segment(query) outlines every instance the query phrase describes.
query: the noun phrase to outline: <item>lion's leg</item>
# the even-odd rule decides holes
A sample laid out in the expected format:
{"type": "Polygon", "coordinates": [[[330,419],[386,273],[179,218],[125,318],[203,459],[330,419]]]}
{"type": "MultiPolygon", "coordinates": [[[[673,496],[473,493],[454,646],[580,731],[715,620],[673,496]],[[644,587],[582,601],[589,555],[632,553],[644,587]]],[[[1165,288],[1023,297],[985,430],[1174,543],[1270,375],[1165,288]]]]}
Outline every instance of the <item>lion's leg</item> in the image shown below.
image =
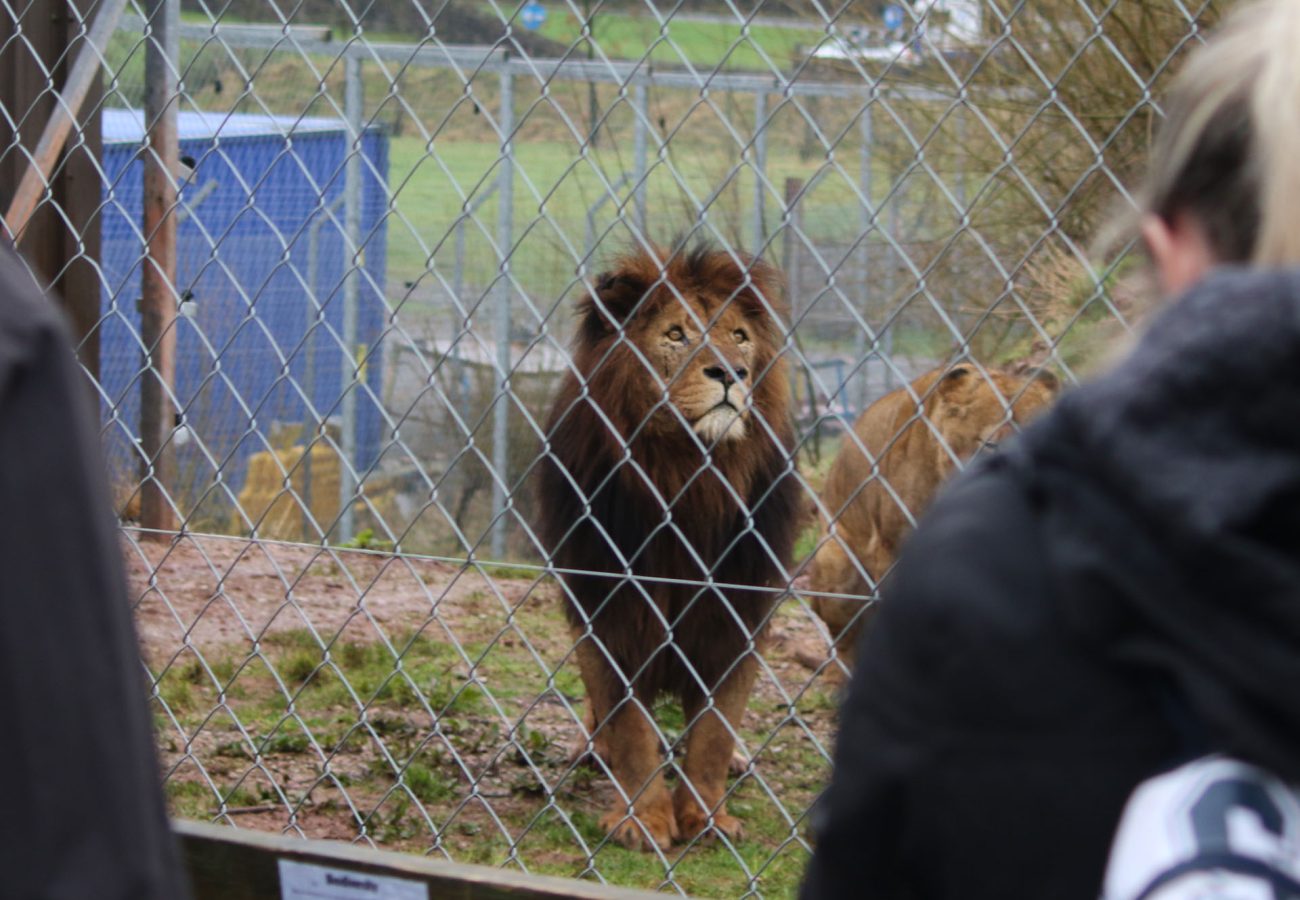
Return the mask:
{"type": "Polygon", "coordinates": [[[593,725],[593,745],[606,760],[615,782],[616,796],[614,806],[601,820],[601,825],[618,842],[632,849],[652,849],[652,844],[667,850],[678,835],[670,794],[665,784],[658,735],[647,705],[630,696],[625,679],[588,638],[579,644],[576,655],[588,696],[588,714],[593,725]]]}
{"type": "Polygon", "coordinates": [[[707,706],[705,696],[699,691],[691,691],[682,701],[690,729],[687,737],[683,777],[673,796],[673,806],[678,828],[683,838],[692,838],[712,827],[734,841],[744,836],[741,822],[729,814],[723,801],[729,766],[735,745],[734,734],[739,730],[757,672],[757,664],[752,656],[746,656],[712,693],[712,707],[707,706]]]}
{"type": "Polygon", "coordinates": [[[874,533],[866,541],[858,541],[846,531],[839,540],[830,540],[820,548],[813,564],[810,585],[814,591],[854,596],[855,599],[815,596],[811,604],[815,612],[823,619],[833,639],[836,652],[844,663],[852,666],[860,633],[874,616],[873,583],[878,583],[893,563],[894,550],[874,533]],[[847,552],[840,540],[844,540],[857,549],[854,553],[847,552]]]}
{"type": "MultiPolygon", "coordinates": [[[[868,572],[874,571],[869,561],[856,559],[846,551],[842,541],[853,542],[853,538],[846,530],[837,537],[827,540],[817,551],[810,570],[810,588],[818,594],[811,598],[810,605],[814,611],[825,623],[838,655],[845,664],[852,664],[857,637],[864,622],[873,612],[864,608],[864,600],[819,596],[823,593],[864,596],[870,592],[870,588],[862,573],[864,566],[868,572]]],[[[867,543],[864,555],[875,558],[878,542],[874,538],[867,543]]],[[[804,662],[814,667],[821,665],[826,656],[823,652],[818,660],[810,653],[804,662]]]]}

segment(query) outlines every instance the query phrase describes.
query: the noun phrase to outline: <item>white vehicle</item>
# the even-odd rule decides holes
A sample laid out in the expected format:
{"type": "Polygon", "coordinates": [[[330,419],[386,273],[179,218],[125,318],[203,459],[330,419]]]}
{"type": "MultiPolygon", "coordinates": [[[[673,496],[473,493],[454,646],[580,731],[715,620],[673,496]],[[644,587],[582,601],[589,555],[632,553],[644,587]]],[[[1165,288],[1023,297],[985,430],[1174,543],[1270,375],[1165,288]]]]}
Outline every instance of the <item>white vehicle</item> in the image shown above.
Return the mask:
{"type": "Polygon", "coordinates": [[[815,59],[915,63],[928,52],[954,52],[978,46],[983,41],[983,16],[979,0],[900,0],[888,6],[880,27],[849,26],[816,49],[812,55],[815,59]]]}

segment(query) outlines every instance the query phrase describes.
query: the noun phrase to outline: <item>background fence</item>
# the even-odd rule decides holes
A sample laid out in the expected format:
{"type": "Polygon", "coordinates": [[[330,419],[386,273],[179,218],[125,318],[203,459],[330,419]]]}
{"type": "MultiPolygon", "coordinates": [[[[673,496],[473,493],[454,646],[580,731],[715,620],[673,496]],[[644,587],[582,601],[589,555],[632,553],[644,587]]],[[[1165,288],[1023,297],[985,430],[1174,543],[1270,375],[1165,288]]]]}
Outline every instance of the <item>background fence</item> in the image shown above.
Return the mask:
{"type": "MultiPolygon", "coordinates": [[[[535,537],[535,474],[546,407],[569,363],[570,309],[615,253],[681,235],[761,256],[785,270],[792,313],[787,334],[799,416],[798,475],[811,507],[848,421],[875,399],[932,367],[968,360],[1077,378],[1126,330],[1144,295],[1125,255],[1089,265],[1084,252],[1142,166],[1168,72],[1225,4],[1089,0],[796,3],[727,0],[671,5],[639,0],[356,4],[341,0],[65,0],[44,4],[0,0],[0,178],[6,209],[58,109],[73,113],[72,135],[18,237],[37,278],[62,294],[75,322],[79,356],[97,393],[172,804],[177,814],[700,895],[787,896],[808,858],[808,810],[828,775],[838,660],[808,605],[803,562],[824,537],[810,516],[740,736],[748,762],[729,790],[748,837],[641,855],[610,843],[596,821],[612,789],[598,770],[571,760],[583,696],[556,587],[535,537]],[[78,110],[66,91],[84,50],[96,79],[78,110]]],[[[663,708],[664,740],[671,745],[685,723],[663,708]]]]}

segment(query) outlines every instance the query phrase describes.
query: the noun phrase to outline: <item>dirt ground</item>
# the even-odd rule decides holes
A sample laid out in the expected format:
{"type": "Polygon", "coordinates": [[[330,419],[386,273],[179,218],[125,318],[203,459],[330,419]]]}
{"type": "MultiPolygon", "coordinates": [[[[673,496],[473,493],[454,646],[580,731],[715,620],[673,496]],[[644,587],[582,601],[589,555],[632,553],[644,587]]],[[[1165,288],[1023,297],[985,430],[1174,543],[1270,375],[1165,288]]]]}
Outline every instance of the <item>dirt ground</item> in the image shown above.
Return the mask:
{"type": "MultiPolygon", "coordinates": [[[[571,749],[580,738],[581,693],[556,586],[523,570],[493,571],[424,559],[230,538],[185,536],[163,543],[126,534],[124,552],[145,662],[155,680],[154,697],[162,760],[173,813],[270,831],[285,831],[448,856],[459,861],[499,863],[513,856],[532,869],[579,875],[605,846],[596,823],[613,790],[600,770],[573,764],[571,749]]],[[[808,665],[826,650],[825,634],[801,601],[789,600],[779,610],[742,733],[751,761],[738,780],[731,806],[748,809],[754,848],[738,850],[749,869],[795,870],[806,852],[804,816],[827,775],[841,668],[832,660],[821,670],[808,665]]],[[[672,865],[706,850],[689,847],[672,865]]]]}

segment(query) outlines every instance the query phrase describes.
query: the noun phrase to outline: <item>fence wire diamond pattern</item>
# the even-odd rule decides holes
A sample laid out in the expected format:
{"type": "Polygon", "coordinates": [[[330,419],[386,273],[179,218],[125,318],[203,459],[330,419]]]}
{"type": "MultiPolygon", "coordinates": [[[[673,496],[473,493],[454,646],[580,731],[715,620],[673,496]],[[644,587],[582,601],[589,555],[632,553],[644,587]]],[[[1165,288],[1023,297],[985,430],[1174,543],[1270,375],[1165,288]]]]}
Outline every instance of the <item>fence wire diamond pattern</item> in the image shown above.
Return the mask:
{"type": "Polygon", "coordinates": [[[94,289],[78,298],[78,355],[96,391],[170,800],[175,814],[692,895],[789,896],[811,851],[810,810],[829,773],[837,694],[851,660],[850,636],[868,615],[893,551],[865,549],[856,515],[876,503],[903,533],[925,500],[893,473],[912,471],[917,440],[937,448],[940,471],[962,466],[974,451],[934,410],[951,382],[997,397],[982,444],[1015,429],[1037,388],[1082,377],[1140,316],[1144,289],[1126,252],[1099,263],[1085,254],[1142,164],[1163,86],[1180,55],[1221,14],[1224,3],[961,0],[825,3],[596,1],[356,4],[343,0],[63,0],[47,5],[0,0],[0,63],[28,77],[3,96],[0,179],[8,192],[30,168],[41,176],[32,218],[6,231],[29,249],[40,227],[71,233],[66,270],[32,262],[33,276],[68,294],[65,272],[90,267],[94,289]],[[665,603],[675,590],[735,612],[718,554],[698,546],[692,490],[718,480],[747,541],[776,490],[749,495],[726,472],[730,423],[703,430],[673,398],[690,387],[689,365],[667,366],[636,330],[658,296],[714,381],[762,394],[765,377],[790,395],[793,437],[756,402],[741,409],[753,434],[782,450],[794,553],[763,544],[780,576],[750,584],[769,616],[746,624],[745,654],[707,676],[665,603]],[[600,520],[581,465],[564,472],[586,506],[566,531],[609,551],[601,571],[566,570],[540,527],[558,501],[536,487],[557,456],[549,411],[566,382],[623,454],[612,477],[664,487],[637,443],[665,428],[693,434],[699,469],[658,501],[651,537],[691,549],[680,572],[654,572],[600,520]],[[566,618],[587,580],[613,576],[606,600],[659,611],[641,638],[686,668],[697,705],[634,691],[637,675],[612,664],[622,711],[593,722],[581,669],[614,657],[597,611],[566,618]],[[612,314],[608,359],[588,368],[573,350],[587,321],[573,311],[584,296],[603,310],[628,254],[658,261],[629,310],[612,314]],[[691,246],[708,246],[742,273],[718,308],[690,306],[699,292],[665,271],[691,246]],[[720,798],[745,829],[730,828],[687,748],[692,727],[714,716],[735,750],[720,798]],[[760,370],[725,346],[715,325],[753,293],[776,355],[760,370]],[[660,841],[647,823],[664,777],[712,812],[703,833],[660,841]],[[654,758],[639,784],[620,781],[619,716],[647,724],[654,758]],[[61,108],[75,121],[64,162],[43,169],[38,137],[61,108]],[[892,392],[899,415],[881,439],[851,427],[860,413],[892,392]],[[61,87],[82,56],[99,76],[79,110],[61,87]],[[755,677],[740,714],[723,718],[727,679],[742,669],[755,677]],[[640,371],[601,395],[602,366],[636,358],[640,371]],[[764,296],[755,259],[781,272],[786,289],[764,296]],[[630,430],[619,417],[649,384],[654,393],[630,430]],[[70,36],[53,57],[39,45],[52,21],[70,36]],[[601,817],[622,803],[627,830],[601,817]],[[76,196],[59,185],[79,165],[76,196]],[[840,574],[818,582],[815,558],[840,574]]]}

